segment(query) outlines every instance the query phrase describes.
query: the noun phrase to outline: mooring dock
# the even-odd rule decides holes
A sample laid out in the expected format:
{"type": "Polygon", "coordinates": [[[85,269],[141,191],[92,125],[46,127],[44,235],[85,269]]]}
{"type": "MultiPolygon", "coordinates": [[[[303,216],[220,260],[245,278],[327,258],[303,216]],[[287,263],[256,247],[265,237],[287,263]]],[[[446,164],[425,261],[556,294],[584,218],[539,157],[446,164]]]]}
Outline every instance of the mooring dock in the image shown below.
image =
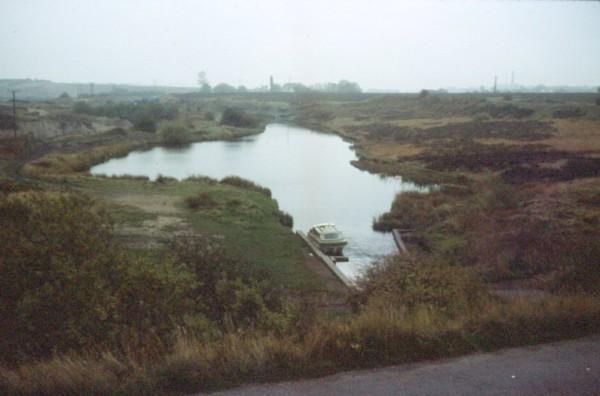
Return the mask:
{"type": "Polygon", "coordinates": [[[392,236],[393,234],[394,241],[400,253],[408,253],[408,250],[405,244],[402,239],[401,234],[402,231],[398,229],[393,229],[392,232],[392,236]]]}
{"type": "Polygon", "coordinates": [[[345,286],[350,287],[355,287],[354,283],[347,278],[340,270],[336,265],[334,261],[328,256],[323,253],[309,240],[305,233],[301,231],[296,231],[297,235],[308,245],[314,255],[329,268],[329,269],[345,286]]]}

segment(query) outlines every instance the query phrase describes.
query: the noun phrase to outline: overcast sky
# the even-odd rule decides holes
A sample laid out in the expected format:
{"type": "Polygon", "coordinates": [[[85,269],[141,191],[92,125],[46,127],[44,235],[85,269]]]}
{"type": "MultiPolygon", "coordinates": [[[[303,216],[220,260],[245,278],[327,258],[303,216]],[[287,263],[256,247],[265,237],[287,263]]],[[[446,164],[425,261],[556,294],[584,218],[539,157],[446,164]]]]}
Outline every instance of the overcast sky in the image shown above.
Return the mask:
{"type": "Polygon", "coordinates": [[[517,83],[556,85],[600,85],[600,2],[424,2],[329,0],[312,1],[240,0],[104,0],[100,1],[70,0],[0,0],[0,78],[37,78],[63,82],[101,82],[194,86],[199,71],[204,70],[211,84],[225,81],[235,85],[243,84],[250,87],[266,84],[271,74],[277,82],[297,81],[309,84],[344,79],[356,81],[364,88],[395,89],[406,91],[453,86],[490,86],[496,74],[500,83],[507,83],[514,69],[517,83]]]}

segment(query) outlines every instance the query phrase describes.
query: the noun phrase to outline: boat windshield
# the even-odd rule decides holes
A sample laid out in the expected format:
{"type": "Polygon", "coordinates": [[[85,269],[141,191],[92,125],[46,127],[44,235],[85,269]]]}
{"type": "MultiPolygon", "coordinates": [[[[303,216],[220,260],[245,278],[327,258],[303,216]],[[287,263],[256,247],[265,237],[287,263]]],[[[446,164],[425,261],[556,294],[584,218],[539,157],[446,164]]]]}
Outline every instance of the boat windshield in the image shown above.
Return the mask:
{"type": "Polygon", "coordinates": [[[339,239],[341,238],[341,234],[339,233],[333,232],[335,233],[328,233],[324,234],[323,238],[326,239],[339,239]]]}

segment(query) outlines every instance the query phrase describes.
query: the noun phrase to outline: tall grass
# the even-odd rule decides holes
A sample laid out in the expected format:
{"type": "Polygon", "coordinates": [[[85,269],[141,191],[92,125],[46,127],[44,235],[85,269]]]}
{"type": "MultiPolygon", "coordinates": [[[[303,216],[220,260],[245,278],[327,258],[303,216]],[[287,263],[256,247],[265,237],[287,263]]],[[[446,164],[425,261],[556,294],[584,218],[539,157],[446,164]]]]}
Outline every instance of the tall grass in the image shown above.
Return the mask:
{"type": "Polygon", "coordinates": [[[53,153],[31,162],[25,165],[22,172],[28,177],[49,179],[71,175],[88,171],[93,165],[104,162],[111,158],[122,157],[137,148],[143,147],[144,143],[138,142],[129,142],[125,143],[118,143],[97,147],[82,152],[61,154],[53,153]]]}
{"type": "Polygon", "coordinates": [[[14,369],[0,368],[0,394],[70,394],[175,394],[228,387],[245,382],[270,381],[318,375],[353,368],[360,368],[450,356],[466,353],[585,335],[600,331],[600,301],[594,297],[579,295],[568,297],[552,297],[540,302],[518,300],[507,303],[491,300],[480,310],[455,316],[426,306],[411,309],[388,306],[384,303],[374,304],[360,313],[346,318],[317,322],[305,332],[296,334],[276,335],[266,332],[230,333],[213,342],[203,342],[193,337],[180,335],[173,348],[161,358],[144,364],[134,363],[143,359],[118,358],[109,354],[95,356],[57,357],[49,361],[25,365],[14,369]]]}
{"type": "Polygon", "coordinates": [[[251,181],[242,178],[237,176],[227,176],[220,181],[221,183],[226,184],[245,189],[258,192],[264,195],[269,198],[271,198],[272,194],[270,189],[259,185],[251,181]]]}

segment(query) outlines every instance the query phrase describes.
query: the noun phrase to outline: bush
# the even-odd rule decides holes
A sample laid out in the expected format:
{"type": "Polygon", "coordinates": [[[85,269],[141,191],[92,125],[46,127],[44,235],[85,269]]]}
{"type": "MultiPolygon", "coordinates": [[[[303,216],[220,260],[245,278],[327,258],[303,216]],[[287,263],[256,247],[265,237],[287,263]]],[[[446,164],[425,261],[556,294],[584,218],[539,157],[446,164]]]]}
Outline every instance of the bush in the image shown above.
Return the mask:
{"type": "Polygon", "coordinates": [[[282,290],[272,285],[263,275],[259,281],[254,275],[247,274],[243,265],[227,255],[220,240],[214,238],[191,235],[180,235],[165,241],[165,245],[177,264],[194,274],[199,281],[194,293],[194,298],[197,310],[206,318],[216,324],[221,331],[250,327],[272,329],[273,319],[278,316],[286,314],[286,300],[282,290]]]}
{"type": "Polygon", "coordinates": [[[213,197],[210,193],[206,192],[202,192],[198,194],[190,197],[185,198],[185,203],[187,207],[193,210],[200,209],[198,208],[208,209],[217,207],[219,204],[213,197]]]}
{"type": "Polygon", "coordinates": [[[355,301],[361,304],[376,304],[383,303],[392,307],[413,309],[423,307],[451,314],[462,314],[479,309],[486,300],[487,294],[484,284],[469,270],[454,266],[434,262],[430,258],[404,255],[397,255],[383,260],[368,269],[359,281],[359,291],[354,297],[355,301]]]}
{"type": "Polygon", "coordinates": [[[188,129],[184,126],[178,123],[167,123],[160,127],[158,133],[161,138],[162,144],[173,146],[177,145],[181,145],[189,142],[190,138],[190,133],[188,129]]]}
{"type": "Polygon", "coordinates": [[[135,123],[135,128],[145,132],[154,133],[156,130],[156,122],[153,120],[149,118],[145,118],[140,120],[135,123]]]}
{"type": "Polygon", "coordinates": [[[29,192],[10,194],[0,200],[0,314],[3,322],[0,328],[0,356],[4,359],[17,360],[51,355],[56,352],[102,347],[135,347],[151,342],[156,346],[159,339],[165,341],[176,326],[182,324],[180,312],[190,311],[189,300],[184,297],[194,287],[193,278],[165,263],[160,271],[128,256],[114,241],[111,227],[106,216],[94,208],[92,200],[84,196],[62,193],[29,192]]]}
{"type": "Polygon", "coordinates": [[[581,117],[586,115],[586,111],[580,108],[573,107],[571,108],[566,108],[557,110],[552,113],[553,118],[562,118],[560,119],[569,118],[576,118],[581,117]]]}
{"type": "Polygon", "coordinates": [[[264,195],[270,199],[272,195],[270,189],[256,184],[253,182],[242,178],[237,176],[227,176],[221,180],[221,183],[230,185],[238,187],[249,190],[258,192],[264,195]]]}
{"type": "Polygon", "coordinates": [[[144,101],[132,103],[117,103],[109,102],[96,106],[92,106],[86,102],[78,101],[73,105],[73,110],[78,113],[87,114],[97,116],[111,117],[125,119],[130,121],[136,125],[139,123],[149,125],[150,121],[154,123],[163,120],[171,120],[175,118],[178,112],[177,106],[170,104],[165,104],[158,101],[144,101]]]}
{"type": "Polygon", "coordinates": [[[293,217],[288,213],[282,210],[278,211],[280,225],[281,224],[284,226],[289,228],[293,228],[294,220],[293,222],[293,217]]]}
{"type": "Polygon", "coordinates": [[[230,108],[226,108],[222,115],[221,122],[219,122],[223,125],[227,125],[242,128],[257,128],[260,124],[258,120],[254,117],[247,114],[243,111],[239,109],[230,108]]]}

